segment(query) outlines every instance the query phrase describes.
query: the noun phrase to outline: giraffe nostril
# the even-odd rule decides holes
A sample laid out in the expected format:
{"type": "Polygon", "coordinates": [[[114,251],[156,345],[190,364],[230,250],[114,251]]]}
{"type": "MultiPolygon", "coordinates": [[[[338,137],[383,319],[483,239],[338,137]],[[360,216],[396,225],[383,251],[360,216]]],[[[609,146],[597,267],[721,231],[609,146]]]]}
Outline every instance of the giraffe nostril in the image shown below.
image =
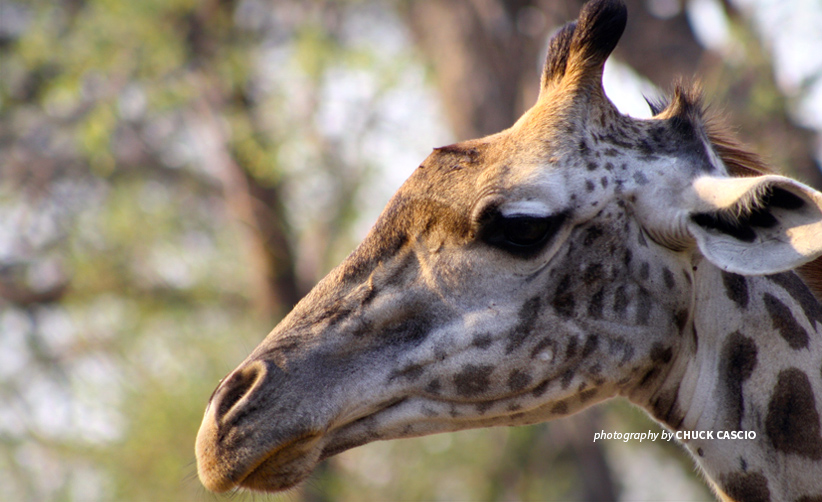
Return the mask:
{"type": "Polygon", "coordinates": [[[253,364],[248,366],[238,369],[227,378],[219,385],[212,398],[210,405],[216,407],[215,415],[215,419],[219,421],[223,419],[235,406],[253,387],[255,383],[263,375],[262,365],[257,364],[253,364]]]}

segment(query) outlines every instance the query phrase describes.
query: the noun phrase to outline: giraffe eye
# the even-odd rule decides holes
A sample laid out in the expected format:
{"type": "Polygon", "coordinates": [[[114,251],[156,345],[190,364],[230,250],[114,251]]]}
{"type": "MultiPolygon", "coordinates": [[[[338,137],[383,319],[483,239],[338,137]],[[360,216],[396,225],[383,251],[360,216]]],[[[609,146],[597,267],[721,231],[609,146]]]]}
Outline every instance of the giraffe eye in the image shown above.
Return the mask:
{"type": "Polygon", "coordinates": [[[519,215],[504,216],[497,212],[485,225],[481,234],[481,239],[487,244],[521,256],[530,256],[542,249],[559,228],[565,218],[565,212],[558,215],[545,216],[519,215]]]}
{"type": "Polygon", "coordinates": [[[545,238],[552,225],[552,218],[538,218],[526,216],[516,216],[504,219],[501,226],[505,240],[510,244],[516,246],[532,246],[537,244],[545,238]]]}

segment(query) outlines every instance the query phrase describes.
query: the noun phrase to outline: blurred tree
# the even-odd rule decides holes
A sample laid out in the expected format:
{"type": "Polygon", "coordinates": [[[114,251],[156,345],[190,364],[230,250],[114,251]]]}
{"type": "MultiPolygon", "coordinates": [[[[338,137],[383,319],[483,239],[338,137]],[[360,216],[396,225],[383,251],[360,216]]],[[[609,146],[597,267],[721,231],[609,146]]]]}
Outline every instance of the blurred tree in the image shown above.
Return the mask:
{"type": "MultiPolygon", "coordinates": [[[[342,6],[331,3],[166,0],[125,3],[102,0],[34,1],[24,3],[0,1],[0,51],[4,77],[0,83],[0,210],[6,216],[0,234],[0,320],[5,358],[0,363],[0,498],[11,500],[82,499],[118,500],[188,499],[203,491],[195,481],[181,482],[193,469],[193,440],[205,400],[215,384],[303,294],[350,243],[360,187],[372,165],[359,146],[382,121],[372,105],[359,109],[362,122],[348,126],[346,141],[336,141],[322,130],[323,99],[332,72],[347,72],[375,63],[370,48],[355,47],[342,31],[342,6]],[[289,216],[301,212],[322,226],[300,230],[324,236],[320,250],[308,249],[300,281],[296,256],[302,240],[289,216]],[[305,158],[302,168],[281,161],[288,154],[305,158]],[[298,89],[287,89],[288,80],[298,79],[298,89]],[[297,97],[306,106],[286,108],[297,97]]],[[[382,68],[386,77],[376,82],[366,99],[377,100],[393,85],[392,68],[382,68]]]]}

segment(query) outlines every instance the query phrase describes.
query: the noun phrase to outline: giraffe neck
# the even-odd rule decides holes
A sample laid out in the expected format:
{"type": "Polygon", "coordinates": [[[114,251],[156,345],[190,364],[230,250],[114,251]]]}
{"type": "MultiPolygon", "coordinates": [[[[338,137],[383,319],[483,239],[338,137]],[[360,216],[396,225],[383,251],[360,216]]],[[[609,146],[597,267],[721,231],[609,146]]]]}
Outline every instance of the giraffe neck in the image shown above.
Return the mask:
{"type": "Polygon", "coordinates": [[[820,411],[822,407],[822,305],[793,271],[770,276],[746,277],[721,271],[704,261],[695,268],[692,320],[681,341],[692,349],[681,351],[686,355],[673,362],[666,379],[643,404],[653,415],[681,433],[682,441],[713,483],[718,494],[727,500],[822,500],[822,437],[820,433],[820,411]],[[747,438],[732,439],[730,431],[746,431],[747,438]]]}

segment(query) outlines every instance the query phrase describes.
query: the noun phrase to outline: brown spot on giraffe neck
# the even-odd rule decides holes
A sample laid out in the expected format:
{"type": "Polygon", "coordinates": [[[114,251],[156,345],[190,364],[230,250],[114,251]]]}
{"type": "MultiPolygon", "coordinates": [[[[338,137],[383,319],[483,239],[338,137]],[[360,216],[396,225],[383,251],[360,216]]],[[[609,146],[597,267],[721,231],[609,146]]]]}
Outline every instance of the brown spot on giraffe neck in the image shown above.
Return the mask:
{"type": "Polygon", "coordinates": [[[648,247],[648,244],[646,239],[644,235],[644,231],[640,227],[637,232],[637,243],[642,247],[648,247]]]}
{"type": "Polygon", "coordinates": [[[744,276],[723,271],[721,273],[726,295],[741,309],[746,309],[748,305],[749,299],[747,280],[744,276]]]}
{"type": "Polygon", "coordinates": [[[800,305],[811,326],[813,326],[817,323],[822,328],[822,303],[820,303],[806,284],[793,272],[784,272],[784,273],[767,276],[768,279],[777,284],[787,291],[800,305]]]}
{"type": "Polygon", "coordinates": [[[579,140],[578,147],[578,152],[579,152],[581,156],[586,157],[590,155],[590,149],[585,139],[583,138],[579,140]]]}
{"type": "Polygon", "coordinates": [[[598,346],[599,338],[597,334],[592,334],[587,337],[583,347],[582,354],[581,353],[582,358],[586,358],[594,352],[595,352],[598,346]]]}
{"type": "Polygon", "coordinates": [[[603,289],[600,289],[592,295],[589,301],[587,312],[590,317],[596,319],[602,318],[603,312],[603,307],[604,297],[605,293],[603,289]]]}
{"type": "Polygon", "coordinates": [[[421,377],[424,372],[424,368],[418,364],[413,364],[403,369],[393,372],[389,378],[389,383],[397,379],[404,379],[413,382],[417,380],[421,377]]]}
{"type": "Polygon", "coordinates": [[[760,473],[752,473],[734,472],[721,475],[719,481],[720,485],[728,496],[733,500],[737,502],[770,502],[771,496],[766,477],[760,473]]]}
{"type": "Polygon", "coordinates": [[[633,174],[633,178],[635,182],[639,185],[646,185],[650,182],[649,181],[645,175],[641,172],[637,171],[633,174]]]}
{"type": "Polygon", "coordinates": [[[724,387],[724,398],[728,405],[728,426],[736,430],[741,430],[741,425],[744,409],[744,399],[742,385],[752,374],[757,364],[758,348],[752,339],[737,332],[730,334],[723,345],[719,371],[724,387]]]}
{"type": "Polygon", "coordinates": [[[561,387],[564,390],[568,388],[575,375],[575,368],[570,368],[562,374],[560,381],[561,387]]]}
{"type": "Polygon", "coordinates": [[[822,437],[820,437],[820,418],[817,411],[813,391],[808,376],[798,368],[790,368],[779,372],[776,386],[768,406],[768,411],[765,423],[766,431],[771,443],[776,450],[788,454],[795,454],[815,460],[822,460],[822,437]]]}
{"type": "Polygon", "coordinates": [[[690,315],[689,311],[686,309],[681,309],[674,314],[674,322],[677,328],[679,334],[681,337],[687,325],[690,315]]]}
{"type": "Polygon", "coordinates": [[[609,355],[616,355],[621,352],[622,356],[617,366],[622,366],[633,358],[635,351],[634,346],[622,337],[607,337],[608,345],[607,350],[609,355]]]}
{"type": "Polygon", "coordinates": [[[475,396],[481,394],[487,390],[491,383],[490,376],[495,367],[488,365],[480,365],[466,364],[461,371],[454,376],[454,383],[458,394],[465,397],[475,396]]]}
{"type": "Polygon", "coordinates": [[[583,273],[582,278],[584,285],[591,285],[601,280],[604,274],[604,269],[602,265],[598,263],[593,263],[588,265],[583,273]]]}
{"type": "Polygon", "coordinates": [[[476,407],[478,414],[483,415],[491,408],[493,407],[493,403],[491,402],[482,402],[477,404],[476,403],[476,407]]]}
{"type": "Polygon", "coordinates": [[[666,267],[663,267],[662,274],[664,283],[667,289],[671,290],[676,286],[676,282],[672,271],[666,267]]]}
{"type": "Polygon", "coordinates": [[[650,318],[652,307],[651,294],[643,288],[638,292],[637,297],[636,323],[640,325],[648,325],[650,318]]]}
{"type": "Polygon", "coordinates": [[[509,333],[507,337],[508,341],[506,348],[506,354],[510,354],[521,346],[532,332],[537,321],[540,308],[541,301],[540,297],[536,296],[525,302],[518,312],[518,323],[509,333]]]}
{"type": "Polygon", "coordinates": [[[441,385],[439,379],[434,378],[427,386],[426,385],[425,392],[432,394],[437,395],[440,393],[441,389],[441,385]]]}
{"type": "Polygon", "coordinates": [[[483,350],[488,348],[492,345],[494,340],[492,335],[488,333],[483,333],[475,336],[472,341],[472,345],[483,350]]]}
{"type": "Polygon", "coordinates": [[[796,350],[807,348],[809,344],[809,334],[797,321],[794,317],[789,307],[787,306],[777,298],[769,293],[764,293],[763,300],[766,308],[772,320],[772,327],[777,330],[782,338],[788,343],[790,347],[796,350]]]}
{"type": "Polygon", "coordinates": [[[653,367],[645,372],[643,376],[637,384],[638,388],[642,388],[645,387],[657,377],[660,373],[659,368],[653,367]]]}
{"type": "Polygon", "coordinates": [[[643,281],[647,281],[649,279],[650,275],[650,264],[647,262],[643,262],[640,267],[640,271],[639,273],[640,277],[643,281]]]}
{"type": "MultiPolygon", "coordinates": [[[[383,328],[381,335],[392,344],[397,345],[401,345],[416,346],[423,342],[431,331],[431,327],[434,323],[434,319],[420,316],[421,317],[412,317],[405,319],[401,319],[383,328]]],[[[369,332],[366,328],[363,333],[369,332]]]]}
{"type": "Polygon", "coordinates": [[[598,393],[598,389],[597,388],[593,388],[580,392],[579,396],[580,400],[581,403],[585,403],[591,399],[598,393]]]}
{"type": "Polygon", "coordinates": [[[615,289],[614,295],[614,303],[613,308],[614,312],[620,315],[624,314],[630,302],[625,286],[620,286],[615,289]]]}
{"type": "Polygon", "coordinates": [[[594,242],[604,235],[603,229],[596,225],[592,225],[586,230],[585,235],[583,242],[584,246],[588,247],[594,244],[594,242]]]}
{"type": "Polygon", "coordinates": [[[535,387],[530,393],[536,398],[540,397],[546,392],[548,387],[550,383],[550,380],[545,380],[535,387]]]}
{"type": "Polygon", "coordinates": [[[631,263],[633,258],[633,254],[631,250],[629,249],[625,249],[624,252],[623,263],[625,267],[629,267],[631,263]]]}
{"type": "Polygon", "coordinates": [[[678,402],[679,385],[661,392],[652,399],[651,404],[654,417],[666,424],[675,430],[679,430],[684,420],[685,416],[678,402]]]}
{"type": "Polygon", "coordinates": [[[668,364],[671,360],[673,355],[672,347],[665,347],[662,343],[658,342],[653,342],[649,356],[654,363],[668,364]]]}
{"type": "Polygon", "coordinates": [[[515,392],[522,390],[530,384],[533,378],[528,374],[518,369],[514,369],[510,374],[507,383],[509,389],[515,392]]]}
{"type": "Polygon", "coordinates": [[[560,282],[556,289],[552,303],[553,307],[560,316],[568,318],[574,314],[575,304],[575,300],[573,294],[570,290],[571,278],[569,275],[565,275],[560,282]]]}
{"type": "Polygon", "coordinates": [[[566,402],[564,401],[559,401],[552,407],[551,412],[555,414],[566,414],[568,411],[568,406],[566,402]]]}

